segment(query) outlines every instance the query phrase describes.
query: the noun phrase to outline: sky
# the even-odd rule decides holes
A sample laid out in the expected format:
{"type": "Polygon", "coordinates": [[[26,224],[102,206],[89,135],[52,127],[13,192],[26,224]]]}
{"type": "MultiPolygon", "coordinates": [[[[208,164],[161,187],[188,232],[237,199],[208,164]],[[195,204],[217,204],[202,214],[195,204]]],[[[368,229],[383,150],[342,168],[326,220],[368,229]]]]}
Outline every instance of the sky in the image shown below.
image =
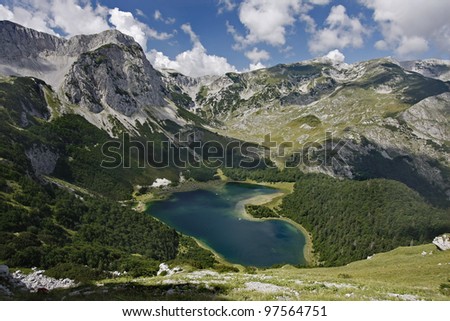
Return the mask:
{"type": "Polygon", "coordinates": [[[444,0],[137,0],[0,0],[0,20],[10,20],[34,29],[67,38],[80,34],[93,34],[109,29],[116,29],[133,37],[142,46],[149,60],[157,69],[170,68],[194,77],[210,74],[221,74],[232,71],[242,72],[284,63],[291,63],[324,56],[332,60],[349,63],[388,56],[401,60],[432,58],[450,59],[450,0],[444,0]]]}

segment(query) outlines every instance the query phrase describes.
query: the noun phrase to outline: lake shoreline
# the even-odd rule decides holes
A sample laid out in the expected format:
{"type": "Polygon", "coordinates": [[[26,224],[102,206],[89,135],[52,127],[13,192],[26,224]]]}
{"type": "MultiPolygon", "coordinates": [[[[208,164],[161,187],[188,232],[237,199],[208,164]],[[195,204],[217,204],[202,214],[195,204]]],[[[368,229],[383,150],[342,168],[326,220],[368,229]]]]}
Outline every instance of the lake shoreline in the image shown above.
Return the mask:
{"type": "MultiPolygon", "coordinates": [[[[153,202],[163,201],[169,198],[172,194],[177,193],[189,192],[203,189],[213,191],[224,186],[228,183],[249,184],[272,188],[281,191],[277,193],[255,196],[241,201],[235,206],[239,207],[239,214],[246,220],[255,221],[280,220],[292,225],[305,237],[305,243],[302,254],[305,262],[305,266],[310,267],[315,266],[316,262],[313,252],[313,246],[311,234],[300,224],[288,218],[284,217],[256,218],[249,214],[245,209],[245,205],[260,205],[274,208],[281,204],[282,199],[293,190],[294,183],[281,182],[277,183],[263,182],[258,182],[250,180],[242,181],[231,180],[225,177],[220,177],[221,179],[206,182],[188,181],[180,184],[180,185],[158,190],[145,194],[144,196],[151,194],[152,196],[147,198],[145,202],[139,202],[135,209],[141,212],[147,211],[153,202]]],[[[211,252],[220,263],[245,268],[245,266],[240,264],[231,262],[227,260],[205,243],[193,237],[199,246],[211,252]]]]}
{"type": "Polygon", "coordinates": [[[308,267],[313,266],[316,264],[315,258],[313,252],[312,236],[302,225],[296,222],[289,218],[281,216],[279,217],[267,217],[257,218],[248,213],[245,208],[245,205],[255,205],[266,206],[272,203],[273,199],[286,196],[284,192],[274,194],[270,195],[261,195],[253,197],[243,201],[239,202],[236,206],[243,206],[238,210],[244,219],[256,221],[278,220],[283,221],[289,223],[295,227],[304,235],[305,239],[305,243],[303,251],[303,257],[306,262],[305,262],[308,267]]]}

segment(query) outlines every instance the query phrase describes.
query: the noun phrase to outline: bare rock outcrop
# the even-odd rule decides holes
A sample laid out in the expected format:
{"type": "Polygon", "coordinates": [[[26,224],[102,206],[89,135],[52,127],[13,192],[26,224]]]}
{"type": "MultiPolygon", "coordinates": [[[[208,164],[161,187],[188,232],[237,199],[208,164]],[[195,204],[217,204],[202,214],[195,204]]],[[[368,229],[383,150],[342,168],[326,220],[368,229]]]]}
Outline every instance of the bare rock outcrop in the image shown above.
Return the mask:
{"type": "Polygon", "coordinates": [[[439,249],[443,251],[450,250],[450,234],[447,233],[437,237],[433,240],[433,244],[437,246],[438,248],[439,249]]]}

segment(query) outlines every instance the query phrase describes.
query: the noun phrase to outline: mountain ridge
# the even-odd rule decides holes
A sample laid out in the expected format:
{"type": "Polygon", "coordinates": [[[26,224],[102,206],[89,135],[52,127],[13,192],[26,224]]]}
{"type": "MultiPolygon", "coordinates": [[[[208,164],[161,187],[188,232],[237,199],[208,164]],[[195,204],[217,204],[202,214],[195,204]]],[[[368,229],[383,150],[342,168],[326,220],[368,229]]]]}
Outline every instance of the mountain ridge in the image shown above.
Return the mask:
{"type": "MultiPolygon", "coordinates": [[[[210,252],[198,247],[195,242],[146,215],[130,210],[136,202],[153,200],[176,191],[171,185],[195,185],[197,181],[217,180],[215,164],[192,148],[198,143],[217,142],[222,147],[230,142],[262,147],[263,152],[258,157],[267,157],[267,161],[258,169],[222,167],[222,174],[238,181],[295,182],[294,191],[267,210],[274,215],[289,216],[310,229],[321,264],[340,265],[395,246],[425,243],[449,226],[448,211],[450,203],[450,87],[438,65],[446,62],[430,61],[421,69],[416,62],[405,67],[389,57],[348,65],[321,59],[275,66],[250,72],[192,78],[173,71],[158,71],[151,66],[142,49],[133,39],[116,31],[107,31],[99,35],[77,36],[67,40],[30,30],[9,22],[0,23],[0,81],[0,263],[23,267],[41,266],[59,276],[87,277],[90,282],[103,276],[105,271],[130,271],[128,282],[138,276],[155,276],[162,261],[181,264],[187,271],[173,277],[173,282],[187,283],[194,294],[205,290],[195,282],[201,279],[208,288],[220,275],[215,272],[191,272],[199,277],[192,283],[190,269],[210,268],[235,274],[224,287],[230,298],[243,298],[256,287],[275,289],[281,293],[257,294],[251,298],[280,299],[285,289],[309,294],[310,290],[328,299],[345,298],[385,299],[394,298],[444,298],[448,283],[441,274],[433,276],[433,286],[425,289],[417,287],[427,281],[419,278],[410,284],[404,275],[423,258],[439,274],[446,253],[420,254],[421,250],[432,251],[431,245],[399,249],[404,265],[396,271],[397,256],[382,255],[339,268],[326,270],[315,269],[299,284],[294,282],[304,270],[287,267],[255,272],[251,267],[236,267],[216,262],[210,252]],[[178,156],[187,150],[187,158],[199,166],[180,166],[175,162],[159,167],[145,162],[147,157],[169,153],[178,156]],[[109,168],[100,166],[107,157],[102,146],[113,143],[126,163],[113,162],[109,168]],[[165,192],[153,187],[153,183],[164,178],[170,183],[165,192]],[[399,271],[404,286],[398,288],[388,281],[399,271]],[[376,290],[380,268],[384,273],[386,289],[376,290]],[[343,290],[340,278],[356,282],[343,290]],[[149,142],[157,146],[143,152],[139,148],[149,142]],[[283,149],[269,147],[289,142],[293,145],[283,149]],[[373,282],[374,288],[366,293],[364,282],[373,282]],[[386,270],[383,257],[393,264],[386,270]],[[344,259],[339,257],[338,251],[348,251],[344,259]],[[273,139],[265,143],[266,133],[273,139]],[[367,270],[371,278],[361,277],[367,270]],[[121,154],[127,147],[133,151],[121,154]]],[[[158,295],[169,293],[167,280],[162,277],[139,279],[158,295]]],[[[233,162],[243,156],[231,154],[233,162]]]]}
{"type": "MultiPolygon", "coordinates": [[[[430,60],[423,62],[428,68],[418,68],[419,63],[401,63],[389,57],[351,64],[338,63],[322,58],[289,64],[282,64],[245,73],[228,73],[222,76],[188,77],[177,72],[157,71],[150,65],[141,47],[131,38],[116,31],[106,31],[97,35],[76,36],[67,40],[28,29],[10,22],[1,22],[0,41],[8,45],[0,46],[6,51],[15,32],[20,34],[18,42],[27,44],[23,50],[10,50],[19,61],[24,61],[32,65],[42,63],[54,69],[49,74],[40,69],[17,69],[17,74],[50,80],[54,105],[49,111],[55,114],[77,113],[95,126],[107,132],[112,137],[128,132],[135,136],[142,136],[143,130],[162,134],[171,140],[176,131],[197,127],[229,137],[261,144],[266,134],[270,134],[275,143],[292,142],[293,146],[281,158],[275,151],[271,156],[282,168],[288,156],[303,146],[319,143],[326,149],[327,134],[346,143],[342,151],[344,162],[330,167],[302,168],[307,171],[311,170],[348,178],[380,177],[399,179],[398,175],[387,177],[380,169],[375,172],[361,166],[362,159],[377,159],[393,169],[402,166],[408,168],[407,172],[416,178],[401,177],[401,181],[413,188],[419,188],[415,182],[427,182],[434,192],[450,201],[450,178],[445,171],[450,167],[447,104],[450,84],[439,79],[442,65],[446,65],[446,61],[430,60]],[[430,71],[436,64],[437,72],[430,71]],[[64,62],[58,66],[58,59],[64,62]]],[[[0,73],[8,71],[9,56],[0,56],[0,73]]]]}

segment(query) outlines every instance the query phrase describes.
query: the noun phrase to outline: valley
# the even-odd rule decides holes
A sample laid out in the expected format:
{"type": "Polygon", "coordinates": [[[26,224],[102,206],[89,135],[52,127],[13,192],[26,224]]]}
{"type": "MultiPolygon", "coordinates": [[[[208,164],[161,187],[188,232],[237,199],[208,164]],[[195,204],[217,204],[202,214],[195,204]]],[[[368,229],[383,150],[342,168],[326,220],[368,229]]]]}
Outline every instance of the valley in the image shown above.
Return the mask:
{"type": "MultiPolygon", "coordinates": [[[[0,263],[27,271],[36,266],[55,279],[71,278],[80,284],[77,289],[51,290],[48,299],[133,299],[338,300],[449,300],[449,251],[438,251],[429,243],[438,235],[450,232],[450,86],[445,61],[432,60],[400,62],[388,57],[350,64],[338,63],[322,58],[246,72],[193,78],[170,70],[155,70],[138,43],[116,30],[66,39],[36,31],[8,21],[0,21],[0,240],[0,263]],[[161,262],[181,269],[173,275],[157,275],[161,262]],[[259,194],[270,199],[251,199],[259,194]],[[208,248],[220,254],[220,260],[208,248]]],[[[13,289],[13,296],[4,299],[37,299],[40,295],[13,289]]]]}

